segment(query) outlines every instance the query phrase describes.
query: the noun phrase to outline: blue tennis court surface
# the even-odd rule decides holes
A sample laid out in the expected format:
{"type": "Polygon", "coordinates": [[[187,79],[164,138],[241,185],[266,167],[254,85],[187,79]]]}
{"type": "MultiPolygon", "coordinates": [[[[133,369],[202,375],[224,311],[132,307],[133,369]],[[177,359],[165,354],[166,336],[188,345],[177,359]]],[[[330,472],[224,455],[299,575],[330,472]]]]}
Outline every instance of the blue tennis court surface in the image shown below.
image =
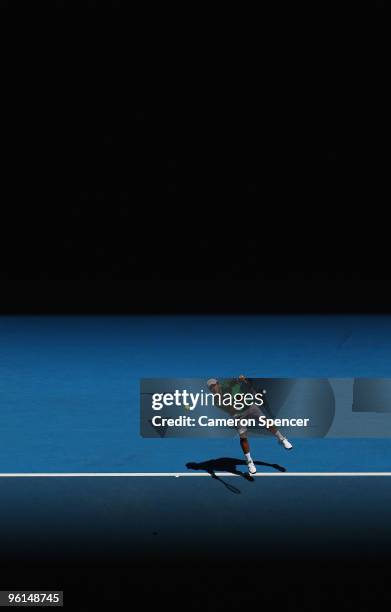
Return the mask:
{"type": "MultiPolygon", "coordinates": [[[[29,472],[185,472],[187,463],[223,457],[242,457],[236,437],[221,439],[142,439],[139,433],[139,379],[143,377],[185,377],[236,376],[241,373],[251,376],[274,377],[388,377],[391,373],[391,317],[347,316],[251,316],[163,317],[4,317],[0,319],[0,390],[1,398],[0,427],[0,471],[4,473],[29,472]]],[[[288,472],[347,472],[390,471],[391,442],[388,438],[324,439],[296,439],[294,451],[286,452],[273,439],[253,438],[253,454],[260,462],[281,464],[288,472]]],[[[275,471],[269,466],[260,466],[259,471],[275,471]]]]}

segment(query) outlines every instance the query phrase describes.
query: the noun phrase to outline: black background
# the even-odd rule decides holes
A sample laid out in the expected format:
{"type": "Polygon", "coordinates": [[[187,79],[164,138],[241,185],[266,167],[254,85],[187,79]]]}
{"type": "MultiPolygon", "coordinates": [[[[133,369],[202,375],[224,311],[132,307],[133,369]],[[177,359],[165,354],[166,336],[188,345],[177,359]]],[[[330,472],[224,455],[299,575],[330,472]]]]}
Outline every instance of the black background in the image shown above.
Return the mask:
{"type": "Polygon", "coordinates": [[[36,36],[32,53],[13,51],[13,62],[4,67],[7,92],[3,114],[3,147],[1,249],[1,312],[67,313],[304,312],[389,312],[387,229],[387,156],[383,3],[322,7],[317,14],[304,4],[291,13],[288,7],[265,14],[262,26],[240,43],[227,24],[214,31],[212,14],[205,28],[206,40],[201,44],[195,30],[194,45],[182,56],[187,29],[169,28],[161,42],[152,29],[139,39],[133,36],[140,19],[129,16],[129,31],[123,10],[100,11],[96,2],[79,11],[77,24],[68,9],[54,11],[55,25],[44,44],[36,36]]]}
{"type": "MultiPolygon", "coordinates": [[[[217,15],[161,9],[143,17],[125,12],[120,2],[80,2],[77,11],[67,2],[59,0],[49,14],[43,5],[16,15],[10,10],[19,3],[4,2],[2,130],[0,284],[2,313],[103,313],[390,312],[388,248],[388,150],[384,32],[386,22],[384,2],[320,4],[316,15],[312,3],[266,5],[273,17],[225,12],[217,15]]],[[[346,566],[337,554],[322,568],[320,558],[304,566],[284,562],[283,542],[275,542],[281,550],[281,563],[271,566],[266,559],[252,559],[247,567],[245,547],[237,568],[208,568],[207,553],[202,567],[180,574],[176,587],[163,571],[137,565],[137,557],[125,567],[81,567],[76,558],[72,566],[40,569],[22,561],[2,571],[8,586],[41,587],[43,574],[75,594],[81,578],[89,585],[82,610],[97,602],[119,606],[126,586],[149,603],[198,609],[208,603],[218,609],[280,603],[304,608],[337,602],[352,605],[356,598],[369,603],[379,597],[390,573],[385,551],[379,567],[369,568],[362,558],[346,566]],[[253,573],[263,575],[266,585],[254,584],[253,573]],[[155,582],[151,596],[151,571],[155,582]],[[96,587],[104,582],[103,595],[96,587]]]]}

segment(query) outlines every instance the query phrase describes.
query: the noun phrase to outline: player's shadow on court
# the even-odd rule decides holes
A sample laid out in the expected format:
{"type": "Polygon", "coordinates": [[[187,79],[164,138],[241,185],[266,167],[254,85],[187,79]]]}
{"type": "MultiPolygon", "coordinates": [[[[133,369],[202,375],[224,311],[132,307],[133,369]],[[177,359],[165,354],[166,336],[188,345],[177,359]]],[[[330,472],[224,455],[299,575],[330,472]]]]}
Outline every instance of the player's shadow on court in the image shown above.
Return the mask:
{"type": "MultiPolygon", "coordinates": [[[[232,485],[224,481],[216,472],[227,472],[244,478],[249,481],[253,482],[254,478],[247,472],[243,472],[238,469],[238,466],[247,466],[246,460],[223,457],[224,458],[213,459],[198,463],[192,462],[187,463],[186,466],[189,470],[201,470],[206,472],[213,478],[221,482],[227,489],[236,494],[240,494],[242,492],[232,485]]],[[[280,472],[285,472],[286,468],[277,464],[272,464],[260,461],[253,461],[257,465],[271,467],[280,472]]]]}

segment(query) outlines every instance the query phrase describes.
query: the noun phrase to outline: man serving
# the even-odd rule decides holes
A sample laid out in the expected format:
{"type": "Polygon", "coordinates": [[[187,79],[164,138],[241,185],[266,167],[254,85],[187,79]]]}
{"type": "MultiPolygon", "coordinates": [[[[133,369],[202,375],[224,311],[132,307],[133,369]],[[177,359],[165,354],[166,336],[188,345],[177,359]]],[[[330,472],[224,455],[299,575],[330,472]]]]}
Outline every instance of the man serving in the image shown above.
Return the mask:
{"type": "MultiPolygon", "coordinates": [[[[238,416],[242,419],[253,418],[259,420],[259,417],[264,415],[260,407],[254,404],[250,406],[245,406],[239,410],[234,405],[233,399],[235,395],[240,393],[241,383],[247,383],[246,377],[240,375],[239,379],[234,379],[226,380],[221,383],[216,379],[212,378],[207,381],[207,386],[212,393],[221,397],[227,394],[231,395],[233,401],[228,406],[220,402],[220,407],[224,409],[232,415],[238,416]]],[[[247,462],[249,474],[253,476],[256,472],[256,467],[250,453],[250,447],[247,435],[247,427],[238,425],[237,429],[240,439],[240,444],[247,462]]],[[[266,426],[266,429],[276,436],[279,442],[285,449],[289,450],[293,448],[292,444],[289,441],[274,425],[266,426]]]]}

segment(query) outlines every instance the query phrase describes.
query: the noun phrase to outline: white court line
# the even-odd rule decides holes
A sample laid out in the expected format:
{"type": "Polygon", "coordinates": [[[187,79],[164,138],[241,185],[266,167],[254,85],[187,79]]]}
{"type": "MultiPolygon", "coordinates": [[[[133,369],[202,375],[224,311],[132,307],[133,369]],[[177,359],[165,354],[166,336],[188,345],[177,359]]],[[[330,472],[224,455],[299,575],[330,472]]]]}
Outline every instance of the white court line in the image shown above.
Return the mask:
{"type": "MultiPolygon", "coordinates": [[[[51,478],[55,477],[64,478],[97,477],[107,477],[111,478],[124,477],[211,477],[209,473],[203,472],[153,472],[127,473],[123,472],[115,473],[106,473],[101,473],[0,473],[0,478],[51,478]]],[[[254,475],[256,477],[370,477],[391,476],[391,472],[263,472],[259,472],[254,475]]],[[[216,472],[216,476],[235,477],[241,476],[229,472],[216,472]]],[[[242,475],[248,475],[244,471],[242,475]]]]}

